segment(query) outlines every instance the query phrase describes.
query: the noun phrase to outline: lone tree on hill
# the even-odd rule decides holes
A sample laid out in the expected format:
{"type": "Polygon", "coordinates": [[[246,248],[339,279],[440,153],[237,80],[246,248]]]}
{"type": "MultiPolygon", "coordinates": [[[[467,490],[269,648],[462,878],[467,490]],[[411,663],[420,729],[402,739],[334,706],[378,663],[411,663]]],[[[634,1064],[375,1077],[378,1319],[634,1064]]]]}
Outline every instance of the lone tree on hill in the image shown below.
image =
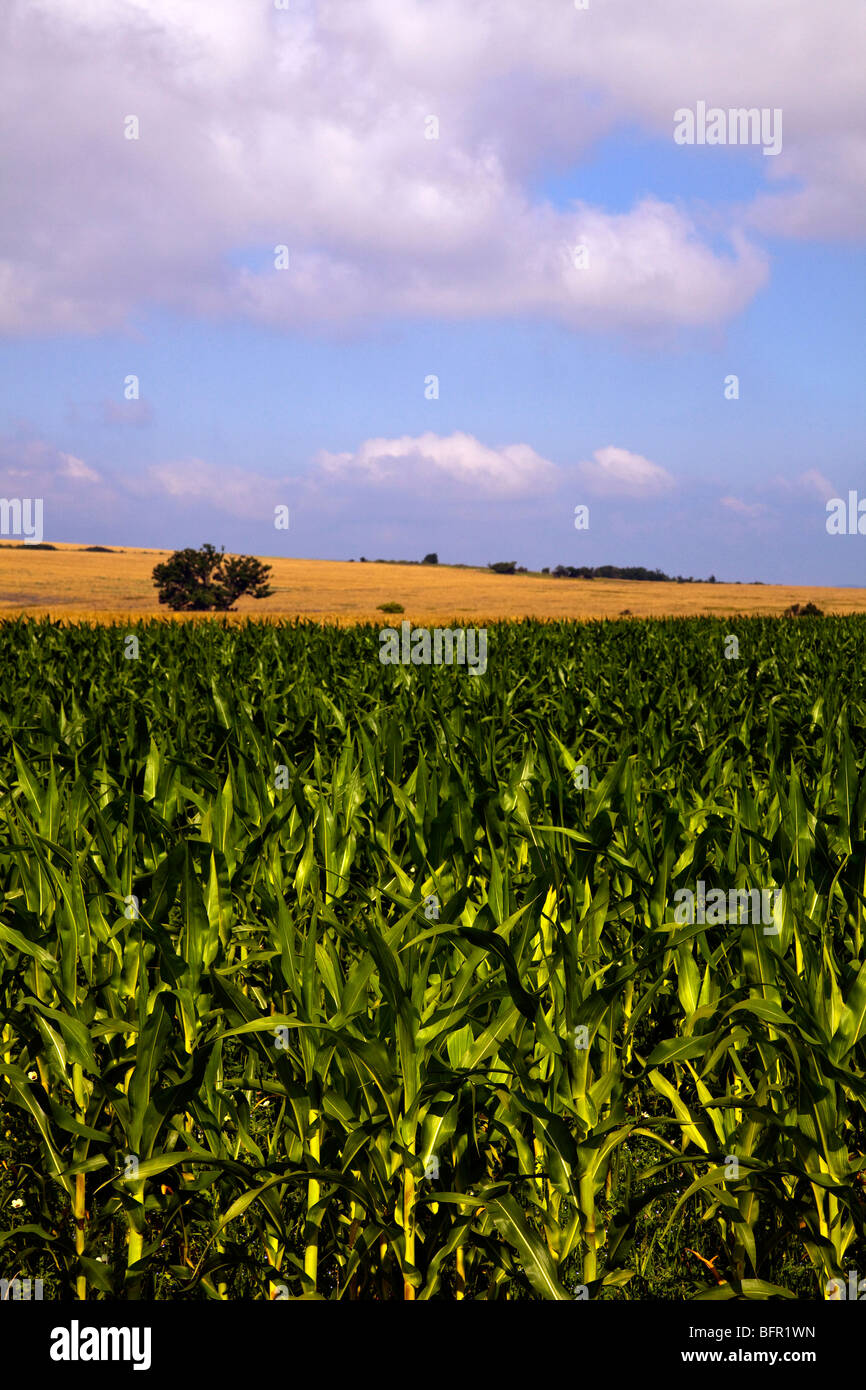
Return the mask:
{"type": "Polygon", "coordinates": [[[235,601],[245,593],[256,599],[268,597],[273,591],[267,583],[272,568],[251,556],[225,557],[223,548],[219,552],[209,543],[197,550],[189,548],[174,552],[167,562],[156,565],[153,571],[153,580],[159,591],[159,602],[177,611],[232,611],[235,601]]]}

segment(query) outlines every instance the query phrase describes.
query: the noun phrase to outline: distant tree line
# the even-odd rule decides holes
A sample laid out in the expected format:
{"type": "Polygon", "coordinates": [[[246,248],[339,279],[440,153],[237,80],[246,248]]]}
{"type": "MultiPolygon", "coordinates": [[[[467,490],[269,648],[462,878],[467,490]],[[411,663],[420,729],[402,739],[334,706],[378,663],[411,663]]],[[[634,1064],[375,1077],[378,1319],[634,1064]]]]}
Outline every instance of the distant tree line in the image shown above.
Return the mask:
{"type": "Polygon", "coordinates": [[[580,566],[581,567],[559,565],[552,572],[553,577],[561,577],[591,579],[600,578],[645,581],[688,583],[697,582],[716,583],[715,576],[711,575],[707,581],[695,580],[691,577],[671,576],[658,569],[648,569],[642,566],[623,567],[606,565],[596,567],[580,566]]]}
{"type": "MultiPolygon", "coordinates": [[[[389,560],[378,558],[374,561],[370,561],[364,556],[360,556],[360,563],[369,563],[399,565],[414,565],[418,564],[431,565],[438,565],[438,554],[434,552],[426,554],[422,561],[410,560],[389,560]]],[[[354,562],[353,556],[349,562],[354,562]]],[[[453,566],[456,567],[468,567],[466,566],[453,566]]]]}
{"type": "MultiPolygon", "coordinates": [[[[554,577],[589,579],[600,578],[645,581],[675,582],[680,583],[705,582],[716,583],[715,576],[711,575],[707,581],[695,580],[691,577],[671,576],[658,569],[651,570],[641,566],[622,567],[609,565],[595,567],[558,565],[551,572],[549,568],[542,569],[541,574],[550,574],[554,577]]],[[[526,568],[517,566],[516,561],[488,563],[490,571],[504,574],[527,573],[526,568]]]]}
{"type": "MultiPolygon", "coordinates": [[[[587,579],[611,579],[684,583],[717,582],[713,574],[706,580],[697,580],[692,577],[672,576],[658,569],[651,569],[641,566],[626,566],[603,565],[595,567],[558,565],[552,570],[548,567],[541,569],[540,574],[560,578],[587,579]]],[[[488,563],[487,568],[492,572],[502,574],[529,574],[527,567],[518,565],[515,560],[488,563]]],[[[420,561],[397,561],[377,559],[376,564],[415,564],[438,565],[438,555],[431,551],[420,561]]],[[[466,565],[454,565],[453,568],[474,568],[466,565]]],[[[360,563],[370,563],[363,555],[360,563]]]]}

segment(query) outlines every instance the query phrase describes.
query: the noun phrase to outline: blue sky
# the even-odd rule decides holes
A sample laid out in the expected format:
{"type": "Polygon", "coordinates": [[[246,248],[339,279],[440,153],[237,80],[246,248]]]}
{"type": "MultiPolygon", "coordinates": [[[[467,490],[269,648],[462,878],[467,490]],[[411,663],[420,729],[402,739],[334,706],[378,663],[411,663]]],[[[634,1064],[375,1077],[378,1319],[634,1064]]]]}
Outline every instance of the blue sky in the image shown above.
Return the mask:
{"type": "Polygon", "coordinates": [[[270,5],[220,0],[188,16],[164,0],[131,3],[120,20],[108,1],[15,0],[2,114],[40,94],[38,114],[16,126],[2,156],[14,195],[0,231],[0,487],[4,496],[43,496],[46,540],[170,547],[213,541],[232,550],[328,558],[417,558],[434,549],[444,563],[645,564],[676,574],[795,583],[864,584],[866,535],[828,536],[826,502],[865,487],[862,203],[856,174],[866,143],[853,46],[863,35],[861,12],[846,0],[831,42],[809,4],[730,5],[723,31],[683,0],[664,0],[651,23],[636,0],[575,13],[557,0],[471,5],[461,0],[361,0],[350,8],[310,0],[276,16],[270,5]],[[786,138],[777,157],[752,146],[678,146],[672,139],[674,109],[708,105],[781,108],[786,138]],[[274,530],[274,506],[290,507],[290,531],[274,530]],[[590,506],[589,530],[573,529],[575,504],[590,506]],[[139,110],[139,139],[124,139],[124,118],[139,110]],[[829,66],[816,75],[814,52],[830,43],[829,66]],[[275,269],[274,246],[289,247],[289,269],[275,269]],[[589,248],[584,270],[570,263],[575,244],[589,248]],[[431,111],[439,111],[438,139],[424,138],[431,111]],[[739,399],[724,398],[728,375],[739,377],[739,399]],[[124,399],[124,382],[138,376],[139,399],[124,399]],[[438,376],[438,399],[424,396],[430,375],[438,376]],[[782,23],[792,26],[788,45],[775,44],[782,23]]]}

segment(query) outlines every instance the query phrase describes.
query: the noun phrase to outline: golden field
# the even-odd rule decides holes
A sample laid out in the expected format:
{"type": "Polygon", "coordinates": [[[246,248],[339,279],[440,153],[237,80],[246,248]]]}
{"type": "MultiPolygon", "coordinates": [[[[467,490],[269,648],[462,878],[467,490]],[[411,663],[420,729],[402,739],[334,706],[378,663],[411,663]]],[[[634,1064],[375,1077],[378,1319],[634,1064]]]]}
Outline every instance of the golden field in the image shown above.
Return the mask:
{"type": "MultiPolygon", "coordinates": [[[[498,575],[483,569],[263,557],[272,567],[273,596],[263,601],[241,599],[236,615],[269,618],[297,617],[345,624],[366,621],[397,625],[404,617],[422,625],[440,625],[455,619],[476,623],[525,618],[550,619],[616,618],[627,610],[635,617],[754,614],[779,615],[791,604],[812,601],[826,613],[866,612],[866,589],[740,584],[684,584],[612,580],[575,580],[526,575],[498,575]],[[377,610],[385,602],[401,602],[406,612],[387,616],[377,610]]],[[[59,544],[52,552],[6,543],[0,544],[0,616],[41,615],[67,619],[123,620],[148,616],[178,617],[159,605],[151,576],[153,567],[171,552],[149,549],[119,548],[109,553],[89,553],[79,546],[59,544]]]]}

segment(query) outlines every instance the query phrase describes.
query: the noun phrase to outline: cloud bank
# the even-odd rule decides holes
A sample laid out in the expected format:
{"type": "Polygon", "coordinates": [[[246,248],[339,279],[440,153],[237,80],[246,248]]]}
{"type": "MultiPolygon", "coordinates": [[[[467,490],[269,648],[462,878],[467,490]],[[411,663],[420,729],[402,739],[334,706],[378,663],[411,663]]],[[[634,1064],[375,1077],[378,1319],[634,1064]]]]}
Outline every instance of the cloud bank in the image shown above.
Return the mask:
{"type": "Polygon", "coordinates": [[[583,12],[563,0],[353,0],[293,0],[288,9],[236,0],[190,5],[164,0],[7,0],[0,26],[3,209],[0,213],[0,330],[9,333],[93,333],[127,327],[144,308],[160,308],[206,318],[243,319],[280,328],[329,329],[387,316],[456,319],[536,315],[575,328],[631,330],[724,322],[746,305],[766,281],[769,263],[754,236],[849,238],[862,230],[866,134],[860,67],[866,33],[860,0],[836,0],[832,26],[812,0],[730,0],[723,12],[685,0],[596,0],[583,12]],[[784,109],[785,151],[762,172],[767,187],[750,206],[715,213],[710,225],[700,211],[642,196],[628,211],[612,212],[584,201],[559,209],[532,191],[540,171],[579,166],[602,136],[635,126],[648,137],[671,141],[673,111],[701,99],[723,106],[770,106],[784,109]],[[288,247],[288,269],[275,269],[274,247],[288,247]]]}

